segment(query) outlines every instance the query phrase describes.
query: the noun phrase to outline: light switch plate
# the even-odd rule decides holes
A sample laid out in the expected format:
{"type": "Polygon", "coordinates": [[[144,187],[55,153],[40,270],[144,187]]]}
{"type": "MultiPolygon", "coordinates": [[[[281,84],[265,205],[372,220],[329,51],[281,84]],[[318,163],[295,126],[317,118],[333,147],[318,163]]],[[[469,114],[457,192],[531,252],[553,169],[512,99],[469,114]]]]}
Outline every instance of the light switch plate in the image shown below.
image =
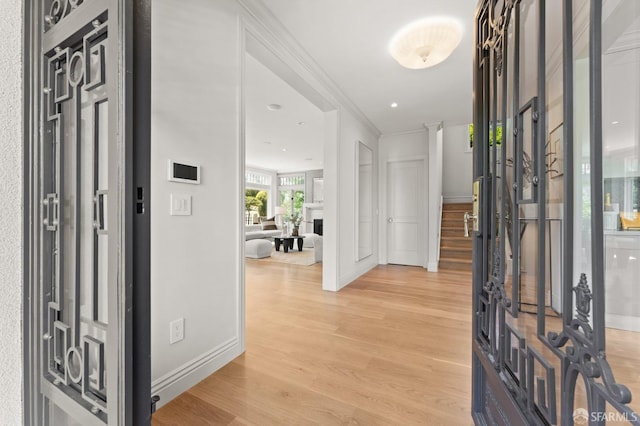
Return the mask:
{"type": "Polygon", "coordinates": [[[175,216],[190,216],[192,213],[192,207],[191,195],[181,194],[170,194],[170,215],[175,216]]]}

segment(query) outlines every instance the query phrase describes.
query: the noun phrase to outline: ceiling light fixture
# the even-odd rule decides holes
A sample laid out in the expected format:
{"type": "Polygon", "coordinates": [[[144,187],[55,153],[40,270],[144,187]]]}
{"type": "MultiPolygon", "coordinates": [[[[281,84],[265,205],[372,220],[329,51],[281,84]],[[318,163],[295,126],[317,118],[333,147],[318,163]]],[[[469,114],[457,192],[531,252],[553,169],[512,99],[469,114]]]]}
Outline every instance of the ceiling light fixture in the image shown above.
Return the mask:
{"type": "Polygon", "coordinates": [[[272,143],[269,141],[264,141],[265,144],[269,145],[272,143]]]}
{"type": "Polygon", "coordinates": [[[395,102],[394,102],[390,104],[390,107],[393,108],[397,108],[398,106],[399,105],[395,102]]]}
{"type": "Polygon", "coordinates": [[[616,125],[619,124],[619,121],[612,121],[611,123],[612,125],[616,125]]]}
{"type": "Polygon", "coordinates": [[[301,126],[307,124],[303,121],[301,121],[297,123],[300,127],[301,126]]]}
{"type": "Polygon", "coordinates": [[[282,148],[282,152],[286,152],[288,150],[286,148],[282,148]]]}
{"type": "Polygon", "coordinates": [[[267,105],[267,109],[271,111],[277,111],[283,108],[282,107],[280,104],[272,103],[267,105]]]}
{"type": "Polygon", "coordinates": [[[422,69],[436,65],[447,59],[459,44],[462,37],[462,27],[458,21],[450,18],[427,18],[408,25],[401,29],[393,38],[390,45],[391,56],[401,65],[410,69],[422,69]]]}

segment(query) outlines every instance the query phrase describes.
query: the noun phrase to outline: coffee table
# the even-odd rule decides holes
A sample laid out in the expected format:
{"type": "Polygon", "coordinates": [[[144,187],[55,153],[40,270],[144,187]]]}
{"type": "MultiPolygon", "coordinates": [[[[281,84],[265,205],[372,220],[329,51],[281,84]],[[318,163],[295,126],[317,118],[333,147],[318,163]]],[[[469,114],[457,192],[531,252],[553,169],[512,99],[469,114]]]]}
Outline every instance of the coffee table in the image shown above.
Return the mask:
{"type": "Polygon", "coordinates": [[[280,246],[282,245],[285,253],[288,253],[289,249],[293,250],[294,240],[297,240],[298,251],[302,251],[303,245],[303,240],[304,236],[273,236],[274,240],[276,251],[280,251],[280,246]]]}

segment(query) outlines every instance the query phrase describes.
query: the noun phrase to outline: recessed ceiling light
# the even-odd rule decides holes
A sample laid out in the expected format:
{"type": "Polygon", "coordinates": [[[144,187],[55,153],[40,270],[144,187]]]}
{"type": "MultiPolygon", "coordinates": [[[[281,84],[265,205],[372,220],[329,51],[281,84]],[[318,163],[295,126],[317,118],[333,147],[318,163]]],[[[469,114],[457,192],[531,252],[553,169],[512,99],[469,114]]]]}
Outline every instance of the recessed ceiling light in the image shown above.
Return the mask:
{"type": "Polygon", "coordinates": [[[310,158],[306,158],[303,160],[307,161],[311,161],[314,159],[310,158]]]}
{"type": "Polygon", "coordinates": [[[269,145],[272,143],[269,141],[264,141],[265,144],[269,145]]]}
{"type": "Polygon", "coordinates": [[[307,124],[303,121],[301,121],[297,123],[300,127],[301,126],[307,124]]]}
{"type": "Polygon", "coordinates": [[[267,109],[271,111],[276,111],[281,109],[283,107],[279,104],[273,103],[274,104],[269,104],[267,105],[267,109]]]}
{"type": "Polygon", "coordinates": [[[392,108],[396,108],[398,107],[398,103],[394,102],[390,104],[391,109],[392,108]]]}
{"type": "Polygon", "coordinates": [[[619,124],[619,121],[612,121],[611,123],[612,125],[616,125],[619,124]]]}
{"type": "Polygon", "coordinates": [[[288,150],[286,148],[282,148],[282,151],[285,152],[288,150]]]}

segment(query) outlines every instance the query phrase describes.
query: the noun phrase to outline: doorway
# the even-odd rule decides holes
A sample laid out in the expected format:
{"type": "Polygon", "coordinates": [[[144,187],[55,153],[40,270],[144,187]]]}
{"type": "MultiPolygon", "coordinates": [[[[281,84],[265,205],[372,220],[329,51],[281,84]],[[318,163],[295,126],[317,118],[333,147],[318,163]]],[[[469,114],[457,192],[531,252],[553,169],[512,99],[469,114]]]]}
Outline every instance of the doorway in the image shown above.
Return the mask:
{"type": "MultiPolygon", "coordinates": [[[[320,93],[321,84],[301,76],[294,70],[297,59],[287,58],[273,48],[273,41],[267,40],[264,34],[246,26],[245,31],[245,48],[243,68],[243,114],[245,170],[268,176],[269,203],[267,216],[274,219],[278,228],[298,228],[293,253],[297,253],[299,241],[302,249],[312,251],[314,260],[321,263],[323,290],[338,291],[337,262],[337,158],[335,152],[338,141],[337,107],[320,93]],[[272,87],[271,96],[263,83],[252,81],[256,75],[261,79],[267,79],[272,87]],[[322,218],[322,235],[316,238],[317,221],[322,218]],[[311,139],[307,145],[299,143],[305,134],[307,139],[311,139]],[[284,105],[275,100],[267,101],[274,98],[285,99],[284,105]],[[256,118],[265,126],[255,125],[256,118]],[[318,180],[324,183],[321,187],[317,185],[318,180]],[[254,152],[249,152],[249,142],[254,152]],[[315,129],[310,133],[303,133],[307,130],[315,129]],[[288,146],[284,139],[292,141],[288,146]],[[294,116],[305,117],[293,120],[294,116]],[[296,154],[299,158],[291,161],[296,154]]],[[[282,253],[273,253],[283,257],[282,253]]]]}

